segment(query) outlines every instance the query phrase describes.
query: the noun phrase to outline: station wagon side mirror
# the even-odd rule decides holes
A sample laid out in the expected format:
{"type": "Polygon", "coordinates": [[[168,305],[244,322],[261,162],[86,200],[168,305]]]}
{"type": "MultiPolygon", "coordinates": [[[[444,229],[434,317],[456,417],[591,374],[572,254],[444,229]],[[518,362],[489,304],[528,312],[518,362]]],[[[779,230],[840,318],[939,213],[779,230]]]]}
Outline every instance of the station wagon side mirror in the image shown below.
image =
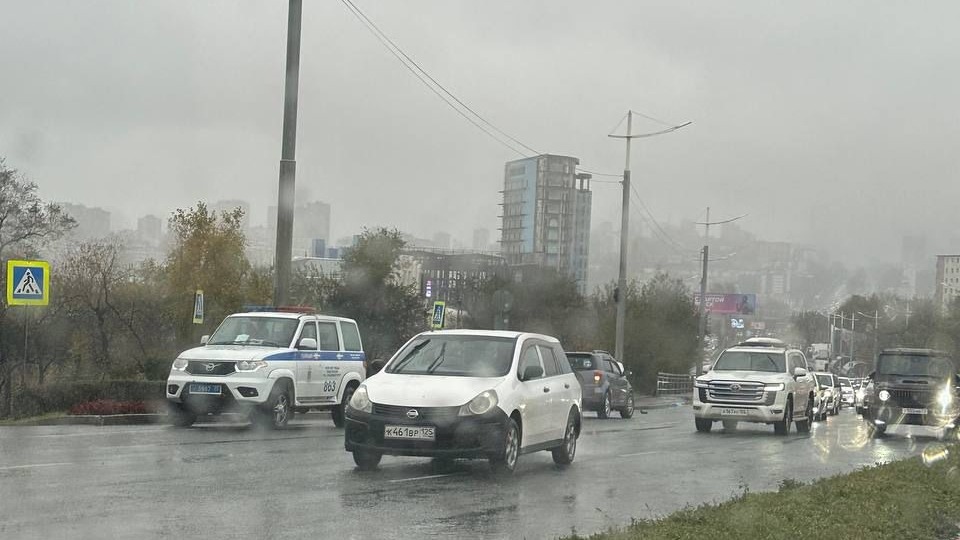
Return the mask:
{"type": "Polygon", "coordinates": [[[206,345],[209,341],[209,335],[202,335],[200,339],[200,344],[202,345],[206,345]]]}
{"type": "Polygon", "coordinates": [[[531,366],[527,366],[522,374],[522,380],[525,381],[536,379],[541,377],[544,372],[542,367],[538,365],[531,366]]]}
{"type": "Polygon", "coordinates": [[[298,349],[303,350],[317,350],[317,340],[314,338],[305,337],[300,340],[298,345],[298,349]]]}

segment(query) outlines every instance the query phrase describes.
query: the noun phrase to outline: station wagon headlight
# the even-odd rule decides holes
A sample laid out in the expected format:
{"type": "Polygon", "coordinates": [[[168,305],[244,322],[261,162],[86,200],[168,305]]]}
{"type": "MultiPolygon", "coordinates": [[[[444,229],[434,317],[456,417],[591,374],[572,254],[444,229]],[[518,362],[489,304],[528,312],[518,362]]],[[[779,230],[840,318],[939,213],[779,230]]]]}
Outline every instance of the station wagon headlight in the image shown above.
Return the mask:
{"type": "Polygon", "coordinates": [[[878,394],[878,399],[881,401],[888,401],[891,396],[890,392],[886,390],[881,390],[878,394]]]}
{"type": "Polygon", "coordinates": [[[251,372],[256,370],[267,366],[267,362],[260,360],[252,361],[246,360],[242,360],[236,363],[236,371],[241,372],[251,372]]]}
{"type": "Polygon", "coordinates": [[[478,395],[469,402],[460,408],[459,415],[462,416],[481,415],[486,413],[493,409],[498,403],[498,397],[495,391],[489,390],[478,395]]]}
{"type": "Polygon", "coordinates": [[[367,390],[365,386],[359,386],[354,393],[349,403],[350,407],[358,411],[368,413],[372,413],[372,403],[369,398],[367,390]]]}
{"type": "Polygon", "coordinates": [[[777,383],[773,384],[767,384],[763,387],[765,392],[772,392],[783,391],[786,386],[782,383],[777,383]]]}
{"type": "Polygon", "coordinates": [[[184,371],[189,363],[187,359],[177,358],[174,362],[172,366],[173,369],[179,371],[184,371]]]}

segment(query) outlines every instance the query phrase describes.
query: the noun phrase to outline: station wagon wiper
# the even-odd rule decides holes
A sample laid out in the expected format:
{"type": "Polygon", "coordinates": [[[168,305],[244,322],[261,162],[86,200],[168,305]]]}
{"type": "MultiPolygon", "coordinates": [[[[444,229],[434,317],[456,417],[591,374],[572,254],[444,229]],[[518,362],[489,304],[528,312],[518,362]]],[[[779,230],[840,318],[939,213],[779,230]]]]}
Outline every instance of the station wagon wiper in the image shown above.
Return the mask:
{"type": "Polygon", "coordinates": [[[444,353],[446,345],[444,342],[438,355],[431,364],[427,367],[426,372],[431,373],[436,370],[439,366],[445,359],[444,353]]]}
{"type": "Polygon", "coordinates": [[[395,366],[391,366],[391,369],[387,372],[391,373],[395,373],[404,366],[408,363],[415,357],[416,353],[432,341],[428,339],[423,342],[413,347],[409,353],[403,358],[397,362],[395,366]]]}

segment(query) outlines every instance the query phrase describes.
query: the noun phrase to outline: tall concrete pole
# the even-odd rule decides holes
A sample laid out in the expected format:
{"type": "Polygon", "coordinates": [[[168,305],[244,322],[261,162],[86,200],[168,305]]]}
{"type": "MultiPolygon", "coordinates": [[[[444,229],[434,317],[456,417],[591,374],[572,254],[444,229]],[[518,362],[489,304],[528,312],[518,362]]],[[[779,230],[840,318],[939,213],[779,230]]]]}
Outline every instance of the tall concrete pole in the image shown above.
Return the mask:
{"type": "Polygon", "coordinates": [[[615,356],[619,361],[623,361],[626,303],[626,280],[629,227],[630,179],[630,166],[632,123],[632,111],[628,111],[627,120],[626,155],[622,186],[622,207],[620,241],[619,274],[618,273],[615,348],[615,356]]]}
{"type": "Polygon", "coordinates": [[[282,134],[282,144],[280,165],[277,222],[277,233],[275,253],[275,276],[274,305],[285,305],[288,301],[291,270],[295,193],[295,183],[296,163],[295,158],[298,94],[301,24],[302,0],[289,0],[285,88],[282,134]]]}
{"type": "Polygon", "coordinates": [[[703,360],[701,356],[705,340],[705,336],[707,325],[707,303],[706,299],[709,253],[709,225],[710,227],[709,207],[707,207],[705,225],[705,239],[702,251],[702,273],[700,285],[699,323],[698,340],[698,348],[696,362],[695,372],[697,376],[702,375],[703,365],[703,360]]]}

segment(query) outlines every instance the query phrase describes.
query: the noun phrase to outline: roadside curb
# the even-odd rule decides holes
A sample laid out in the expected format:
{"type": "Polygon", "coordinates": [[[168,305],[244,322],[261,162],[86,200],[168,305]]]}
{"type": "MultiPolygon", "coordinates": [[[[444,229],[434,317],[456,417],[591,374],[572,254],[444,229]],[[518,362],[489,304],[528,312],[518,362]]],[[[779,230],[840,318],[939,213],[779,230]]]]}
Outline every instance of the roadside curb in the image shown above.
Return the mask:
{"type": "Polygon", "coordinates": [[[119,415],[67,415],[59,417],[39,419],[35,421],[30,421],[16,424],[23,426],[43,426],[66,425],[86,425],[103,426],[156,424],[166,422],[167,414],[121,414],[119,415]]]}

